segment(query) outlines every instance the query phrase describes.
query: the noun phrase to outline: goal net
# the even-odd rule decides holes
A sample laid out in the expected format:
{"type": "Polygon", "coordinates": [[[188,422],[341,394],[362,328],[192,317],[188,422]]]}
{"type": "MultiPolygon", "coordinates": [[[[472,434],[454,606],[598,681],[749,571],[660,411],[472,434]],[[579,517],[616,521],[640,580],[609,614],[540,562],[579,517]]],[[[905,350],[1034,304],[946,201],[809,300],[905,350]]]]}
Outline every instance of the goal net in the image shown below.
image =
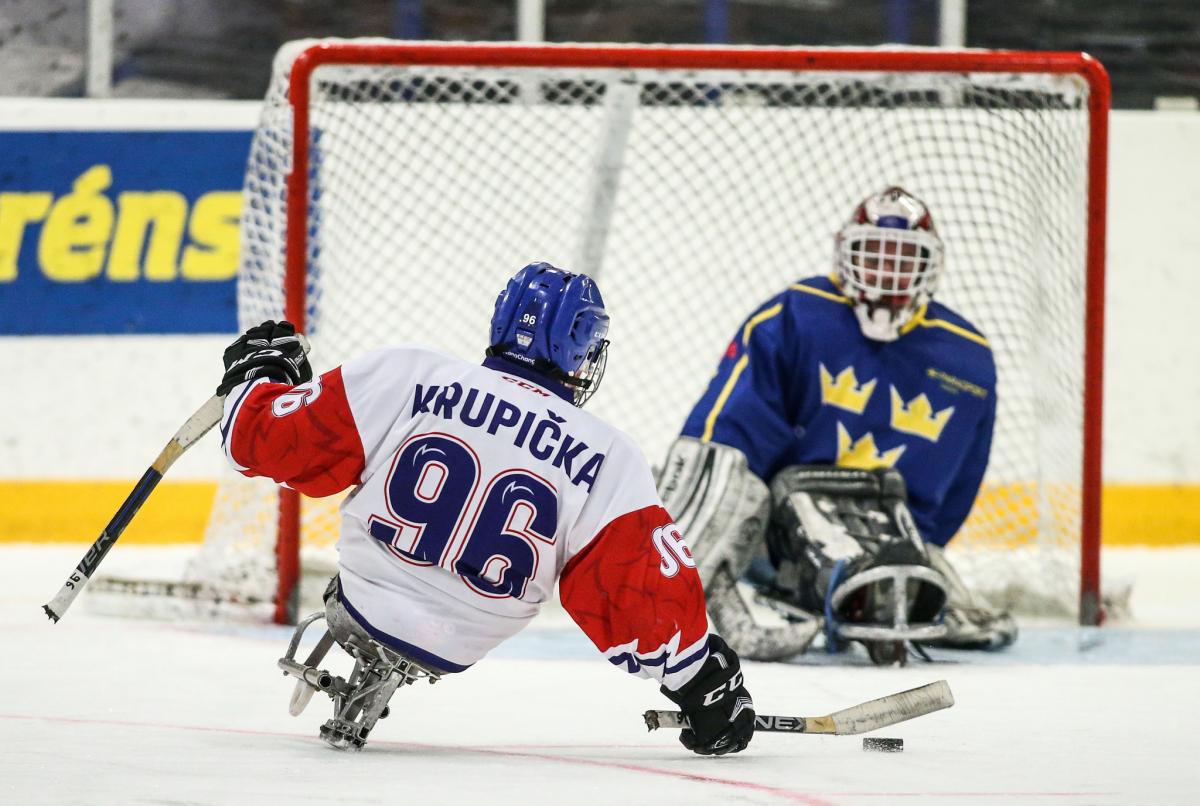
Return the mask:
{"type": "MultiPolygon", "coordinates": [[[[589,409],[634,436],[653,464],[661,461],[739,324],[756,306],[797,279],[832,271],[834,234],[863,196],[897,183],[927,201],[946,246],[946,266],[937,297],[977,323],[994,348],[999,376],[997,430],[984,488],[949,556],[990,599],[1021,611],[1097,617],[1100,367],[1102,339],[1104,171],[1108,86],[1102,67],[1082,54],[591,46],[520,46],[325,40],[293,43],[279,52],[246,176],[238,298],[240,328],[286,315],[310,335],[318,372],[376,346],[417,341],[467,359],[482,358],[495,294],[522,264],[543,260],[597,277],[613,320],[608,374],[589,409]]],[[[189,571],[193,580],[287,619],[299,570],[333,571],[338,500],[296,500],[266,480],[223,480],[203,549],[189,571]]]]}

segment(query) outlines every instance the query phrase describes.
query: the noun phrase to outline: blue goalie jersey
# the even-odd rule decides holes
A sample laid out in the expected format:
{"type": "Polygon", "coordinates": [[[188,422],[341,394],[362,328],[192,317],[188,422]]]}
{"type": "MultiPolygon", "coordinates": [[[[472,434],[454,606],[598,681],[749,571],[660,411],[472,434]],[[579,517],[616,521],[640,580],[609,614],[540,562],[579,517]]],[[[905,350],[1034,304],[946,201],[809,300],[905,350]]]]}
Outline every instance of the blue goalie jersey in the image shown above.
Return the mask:
{"type": "Polygon", "coordinates": [[[708,388],[687,419],[682,434],[735,447],[747,455],[750,469],[767,483],[781,469],[792,464],[825,464],[868,469],[893,466],[906,480],[912,513],[925,541],[944,546],[963,524],[977,495],[988,461],[996,407],[996,370],[988,340],[968,321],[935,300],[918,313],[895,342],[872,341],[863,336],[851,304],[831,277],[814,277],[798,282],[763,305],[746,320],[729,345],[708,388]]]}

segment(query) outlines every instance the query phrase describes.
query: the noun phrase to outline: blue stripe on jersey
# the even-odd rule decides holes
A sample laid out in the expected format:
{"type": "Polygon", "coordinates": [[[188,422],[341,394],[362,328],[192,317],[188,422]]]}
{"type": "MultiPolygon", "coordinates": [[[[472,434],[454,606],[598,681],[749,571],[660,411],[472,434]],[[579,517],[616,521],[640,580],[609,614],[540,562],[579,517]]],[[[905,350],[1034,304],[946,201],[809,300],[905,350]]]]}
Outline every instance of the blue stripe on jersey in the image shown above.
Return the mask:
{"type": "Polygon", "coordinates": [[[371,625],[347,599],[340,584],[337,589],[338,598],[350,614],[372,637],[391,648],[437,671],[446,672],[461,672],[471,667],[467,665],[456,664],[380,630],[371,625]]]}
{"type": "Polygon", "coordinates": [[[642,668],[646,667],[664,665],[664,676],[674,674],[686,668],[707,656],[708,648],[707,641],[701,649],[673,666],[666,666],[672,650],[666,649],[656,656],[641,659],[635,652],[627,652],[608,658],[609,662],[617,666],[625,665],[627,672],[635,674],[642,668]]]}

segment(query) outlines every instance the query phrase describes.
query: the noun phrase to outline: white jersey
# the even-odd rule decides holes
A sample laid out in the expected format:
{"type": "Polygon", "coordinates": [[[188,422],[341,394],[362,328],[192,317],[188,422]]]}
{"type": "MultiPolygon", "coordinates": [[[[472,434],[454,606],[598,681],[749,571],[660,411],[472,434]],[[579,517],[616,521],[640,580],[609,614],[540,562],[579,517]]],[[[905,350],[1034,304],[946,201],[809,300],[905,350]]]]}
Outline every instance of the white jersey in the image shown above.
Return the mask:
{"type": "Polygon", "coordinates": [[[338,544],[341,593],[345,606],[374,637],[443,671],[462,671],[528,623],[559,581],[562,604],[611,662],[677,689],[689,680],[707,656],[708,627],[701,587],[689,550],[659,500],[647,462],[629,437],[567,401],[541,376],[497,358],[477,366],[418,346],[371,352],[296,388],[259,379],[234,388],[226,399],[222,433],[226,456],[245,475],[266,475],[315,497],[354,487],[341,506],[342,525],[338,544]]]}

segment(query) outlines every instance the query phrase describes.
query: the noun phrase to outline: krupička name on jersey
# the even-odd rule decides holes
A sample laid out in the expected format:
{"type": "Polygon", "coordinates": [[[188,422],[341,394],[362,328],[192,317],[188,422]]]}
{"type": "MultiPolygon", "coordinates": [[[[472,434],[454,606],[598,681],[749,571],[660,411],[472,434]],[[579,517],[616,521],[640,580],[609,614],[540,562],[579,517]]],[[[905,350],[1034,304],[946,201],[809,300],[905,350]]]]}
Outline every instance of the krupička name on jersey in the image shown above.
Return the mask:
{"type": "Polygon", "coordinates": [[[566,419],[551,410],[525,410],[516,404],[493,393],[455,383],[443,386],[416,384],[412,415],[426,413],[448,420],[457,420],[468,427],[486,430],[489,434],[512,440],[514,445],[525,450],[538,461],[550,461],[554,467],[562,469],[574,486],[585,486],[590,492],[606,456],[590,448],[586,443],[565,431],[566,419]]]}

